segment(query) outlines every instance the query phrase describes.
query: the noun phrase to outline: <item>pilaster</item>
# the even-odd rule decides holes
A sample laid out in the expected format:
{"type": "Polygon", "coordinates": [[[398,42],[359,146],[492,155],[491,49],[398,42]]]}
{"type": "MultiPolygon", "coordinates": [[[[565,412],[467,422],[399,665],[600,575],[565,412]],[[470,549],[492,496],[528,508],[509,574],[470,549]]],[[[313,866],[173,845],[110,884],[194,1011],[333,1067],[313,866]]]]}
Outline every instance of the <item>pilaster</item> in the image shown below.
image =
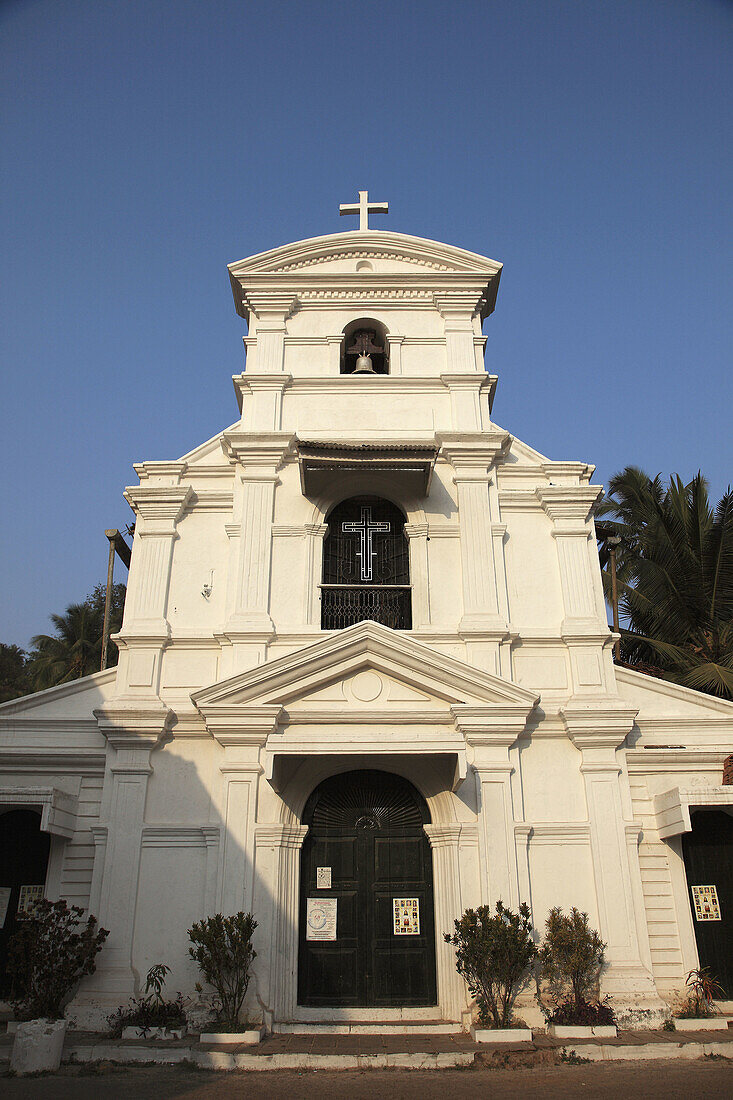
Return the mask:
{"type": "Polygon", "coordinates": [[[227,527],[230,543],[227,615],[223,635],[232,648],[224,675],[230,675],[265,659],[266,647],[275,632],[269,612],[270,594],[272,523],[274,515],[275,490],[279,482],[278,472],[294,445],[294,437],[288,433],[231,431],[224,434],[223,445],[227,454],[236,462],[234,522],[227,527]]]}
{"type": "Polygon", "coordinates": [[[428,627],[431,623],[429,594],[428,533],[428,523],[419,523],[405,524],[404,531],[409,541],[410,575],[412,582],[412,616],[413,628],[417,629],[428,627]]]}
{"type": "Polygon", "coordinates": [[[259,941],[258,992],[269,1018],[266,1022],[270,1026],[273,1020],[290,1021],[295,1015],[297,1000],[297,978],[300,866],[300,852],[309,827],[303,825],[274,823],[257,825],[255,831],[257,882],[257,912],[262,914],[263,935],[259,941]]]}
{"type": "Polygon", "coordinates": [[[402,346],[406,337],[399,335],[395,335],[387,334],[387,343],[389,351],[389,369],[390,375],[400,375],[403,373],[402,362],[402,346]]]}
{"type": "Polygon", "coordinates": [[[507,621],[500,611],[489,497],[490,470],[498,458],[506,452],[510,442],[510,434],[501,432],[481,433],[440,433],[441,453],[451,464],[457,492],[462,571],[463,615],[459,624],[459,633],[466,641],[469,661],[500,675],[500,644],[507,635],[507,621]]]}
{"type": "Polygon", "coordinates": [[[95,830],[95,864],[92,886],[92,897],[98,907],[95,912],[102,927],[109,929],[110,933],[95,973],[85,984],[85,994],[96,988],[125,996],[135,993],[135,974],[132,967],[132,951],[139,877],[141,845],[148,781],[153,769],[149,757],[166,736],[173,712],[161,705],[142,708],[107,705],[94,712],[100,729],[113,751],[108,757],[105,785],[107,789],[108,820],[95,830]]]}
{"type": "Polygon", "coordinates": [[[537,497],[553,525],[552,534],[556,544],[565,615],[561,628],[562,636],[569,651],[574,696],[598,696],[607,689],[608,671],[604,646],[610,636],[605,616],[600,615],[596,599],[591,553],[595,554],[595,546],[592,542],[591,516],[593,507],[602,491],[600,487],[581,484],[542,487],[536,490],[537,497]]]}
{"type": "Polygon", "coordinates": [[[303,621],[306,626],[320,627],[321,620],[320,585],[322,575],[323,551],[323,543],[328,530],[328,524],[305,524],[306,545],[303,612],[303,621]]]}
{"type": "Polygon", "coordinates": [[[157,694],[162,653],[170,635],[167,608],[174,544],[178,537],[177,526],[194,493],[189,486],[144,484],[136,487],[128,487],[124,494],[137,517],[134,543],[128,583],[123,627],[118,639],[121,651],[118,678],[118,695],[141,697],[157,694]]]}
{"type": "Polygon", "coordinates": [[[438,1001],[443,1018],[447,1020],[460,1020],[467,1003],[467,996],[464,981],[456,970],[454,949],[444,939],[444,933],[453,933],[455,920],[464,912],[460,886],[461,876],[459,857],[459,844],[462,828],[460,823],[451,822],[423,826],[433,852],[434,896],[436,934],[436,961],[438,992],[438,1001]]]}
{"type": "Polygon", "coordinates": [[[448,372],[453,374],[476,373],[476,358],[474,348],[474,338],[476,334],[473,318],[482,306],[482,296],[471,290],[449,290],[434,293],[433,300],[444,321],[448,372]]]}
{"type": "Polygon", "coordinates": [[[249,369],[246,373],[232,377],[242,415],[242,422],[249,431],[279,431],[281,427],[283,394],[292,381],[292,375],[283,373],[271,373],[253,374],[249,369]]]}
{"type": "Polygon", "coordinates": [[[595,706],[567,705],[561,712],[569,736],[582,755],[580,769],[584,779],[590,832],[591,850],[601,937],[608,945],[606,955],[608,968],[602,980],[605,992],[624,994],[634,993],[655,998],[656,992],[650,969],[650,953],[643,911],[637,912],[639,905],[643,906],[641,876],[637,852],[638,825],[625,816],[625,807],[631,799],[622,797],[621,784],[625,782],[616,754],[633,727],[636,711],[632,708],[600,702],[595,706]]]}
{"type": "Polygon", "coordinates": [[[298,301],[293,293],[261,290],[246,293],[243,297],[250,314],[250,325],[254,330],[256,341],[249,337],[247,341],[248,367],[258,374],[272,374],[282,372],[284,364],[284,341],[286,330],[286,321],[298,301]]]}
{"type": "Polygon", "coordinates": [[[481,869],[481,903],[493,906],[498,899],[513,908],[526,898],[520,895],[515,823],[523,818],[522,806],[515,806],[512,785],[514,767],[509,752],[525,728],[532,707],[516,706],[476,707],[462,704],[451,707],[457,728],[464,736],[467,745],[472,751],[472,765],[476,779],[479,826],[479,854],[481,869]]]}
{"type": "Polygon", "coordinates": [[[277,729],[282,710],[280,706],[242,706],[235,704],[213,704],[199,707],[207,728],[225,752],[219,768],[225,782],[221,813],[224,823],[222,842],[220,846],[217,897],[217,910],[224,912],[249,911],[254,907],[254,824],[257,812],[259,778],[263,771],[260,759],[261,751],[269,735],[277,729]]]}

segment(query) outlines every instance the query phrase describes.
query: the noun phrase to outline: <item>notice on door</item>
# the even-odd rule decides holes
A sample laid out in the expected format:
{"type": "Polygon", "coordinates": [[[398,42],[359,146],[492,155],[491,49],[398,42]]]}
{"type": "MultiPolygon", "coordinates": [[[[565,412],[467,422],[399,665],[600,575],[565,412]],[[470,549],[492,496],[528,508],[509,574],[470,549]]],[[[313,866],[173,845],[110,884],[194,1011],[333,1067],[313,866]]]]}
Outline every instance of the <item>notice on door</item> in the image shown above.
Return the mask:
{"type": "Polygon", "coordinates": [[[394,930],[394,935],[420,935],[419,907],[419,898],[393,898],[394,930]]]}
{"type": "Polygon", "coordinates": [[[331,867],[317,867],[316,872],[316,889],[331,889],[332,883],[332,878],[331,867]]]}
{"type": "Polygon", "coordinates": [[[337,924],[337,899],[329,899],[307,898],[306,929],[306,940],[313,941],[336,940],[337,924]]]}
{"type": "Polygon", "coordinates": [[[715,885],[699,886],[694,885],[691,887],[696,921],[720,921],[721,917],[719,901],[715,885]]]}

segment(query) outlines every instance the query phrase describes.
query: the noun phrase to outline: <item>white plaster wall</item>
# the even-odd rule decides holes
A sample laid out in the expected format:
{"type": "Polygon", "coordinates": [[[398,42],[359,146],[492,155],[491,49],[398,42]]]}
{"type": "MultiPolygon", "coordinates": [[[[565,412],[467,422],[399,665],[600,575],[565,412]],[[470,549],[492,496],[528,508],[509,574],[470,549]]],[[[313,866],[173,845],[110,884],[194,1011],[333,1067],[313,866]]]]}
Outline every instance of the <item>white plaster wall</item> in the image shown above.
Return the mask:
{"type": "Polygon", "coordinates": [[[219,769],[221,749],[210,737],[175,739],[153,754],[151,760],[153,771],[148,782],[145,812],[145,822],[152,825],[177,823],[194,825],[219,824],[220,820],[214,801],[222,786],[222,779],[219,769]]]}
{"type": "Polygon", "coordinates": [[[558,906],[567,911],[574,906],[589,914],[590,924],[597,929],[599,924],[590,846],[589,842],[557,837],[553,842],[538,836],[530,839],[529,848],[529,859],[533,923],[538,930],[543,931],[547,916],[551,908],[558,906]]]}
{"type": "Polygon", "coordinates": [[[544,631],[558,635],[564,613],[555,540],[551,537],[551,523],[542,512],[516,512],[502,509],[502,520],[507,523],[506,556],[510,620],[515,630],[534,632],[544,631]]]}
{"type": "Polygon", "coordinates": [[[539,737],[519,739],[519,748],[524,804],[524,816],[527,823],[564,821],[579,822],[588,820],[583,778],[579,770],[581,755],[566,737],[543,738],[539,737]]]}
{"type": "Polygon", "coordinates": [[[143,987],[147,970],[156,963],[163,962],[172,969],[166,980],[166,994],[172,997],[178,989],[190,995],[200,977],[197,967],[188,955],[189,942],[186,929],[205,915],[205,851],[203,847],[144,846],[141,851],[133,955],[133,966],[143,987]]]}

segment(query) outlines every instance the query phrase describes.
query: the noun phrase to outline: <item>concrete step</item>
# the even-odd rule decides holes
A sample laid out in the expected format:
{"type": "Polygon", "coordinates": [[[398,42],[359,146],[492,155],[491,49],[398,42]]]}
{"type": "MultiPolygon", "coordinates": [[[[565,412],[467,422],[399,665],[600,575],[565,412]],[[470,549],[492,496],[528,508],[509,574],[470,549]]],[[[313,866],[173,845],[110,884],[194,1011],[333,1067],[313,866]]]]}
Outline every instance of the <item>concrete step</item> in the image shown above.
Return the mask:
{"type": "Polygon", "coordinates": [[[277,1022],[273,1024],[273,1032],[279,1034],[310,1035],[383,1035],[396,1036],[407,1035],[428,1037],[432,1036],[460,1034],[463,1029],[459,1023],[436,1020],[367,1021],[361,1020],[310,1022],[277,1022]]]}

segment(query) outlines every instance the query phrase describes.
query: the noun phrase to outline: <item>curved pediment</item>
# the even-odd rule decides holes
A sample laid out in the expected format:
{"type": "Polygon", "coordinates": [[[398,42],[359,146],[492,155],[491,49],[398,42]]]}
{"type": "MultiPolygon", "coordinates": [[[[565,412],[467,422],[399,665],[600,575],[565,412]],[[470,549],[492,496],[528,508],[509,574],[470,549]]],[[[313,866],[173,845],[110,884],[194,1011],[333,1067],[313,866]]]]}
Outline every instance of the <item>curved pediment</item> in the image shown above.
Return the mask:
{"type": "Polygon", "coordinates": [[[331,234],[291,243],[244,259],[228,266],[231,276],[238,279],[251,275],[303,275],[344,274],[348,275],[397,274],[405,273],[418,274],[452,273],[483,276],[488,280],[500,272],[502,265],[494,260],[460,248],[431,240],[389,231],[368,230],[331,234]]]}

